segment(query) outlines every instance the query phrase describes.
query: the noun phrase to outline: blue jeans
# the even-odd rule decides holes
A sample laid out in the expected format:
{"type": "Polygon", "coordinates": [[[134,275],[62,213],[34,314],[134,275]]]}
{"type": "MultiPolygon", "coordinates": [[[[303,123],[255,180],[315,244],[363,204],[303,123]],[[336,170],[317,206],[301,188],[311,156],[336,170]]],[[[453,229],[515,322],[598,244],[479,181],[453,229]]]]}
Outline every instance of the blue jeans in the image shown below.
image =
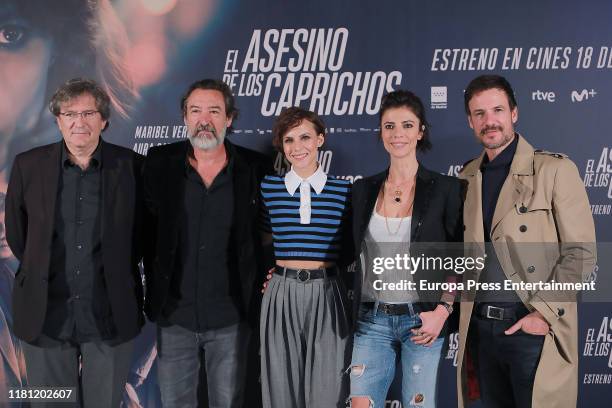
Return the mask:
{"type": "Polygon", "coordinates": [[[197,394],[200,367],[200,349],[205,351],[205,363],[207,376],[208,406],[212,408],[241,408],[246,374],[247,349],[250,330],[244,322],[224,328],[209,330],[199,334],[178,326],[158,327],[158,379],[161,395],[163,408],[194,408],[198,407],[197,394]]]}
{"type": "Polygon", "coordinates": [[[412,335],[410,329],[421,326],[421,318],[415,313],[393,316],[380,312],[376,313],[373,308],[361,304],[354,339],[350,379],[350,397],[368,397],[374,408],[384,408],[388,390],[395,376],[396,358],[400,357],[402,372],[402,404],[404,408],[413,407],[435,407],[437,374],[444,338],[439,338],[429,347],[414,344],[410,339],[412,335]]]}

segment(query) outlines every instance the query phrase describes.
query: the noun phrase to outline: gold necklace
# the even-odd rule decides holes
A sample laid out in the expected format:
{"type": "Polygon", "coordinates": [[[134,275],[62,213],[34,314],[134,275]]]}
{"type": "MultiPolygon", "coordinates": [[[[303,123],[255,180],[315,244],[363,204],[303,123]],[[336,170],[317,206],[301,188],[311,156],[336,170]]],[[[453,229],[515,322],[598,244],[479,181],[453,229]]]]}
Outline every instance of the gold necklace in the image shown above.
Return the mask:
{"type": "MultiPolygon", "coordinates": [[[[400,217],[400,221],[397,228],[394,232],[392,232],[389,226],[387,214],[388,214],[384,193],[384,187],[383,185],[382,193],[383,205],[385,224],[388,233],[393,236],[398,234],[399,230],[400,231],[403,220],[406,217],[400,217]]],[[[414,198],[413,198],[408,209],[408,214],[412,210],[414,203],[414,198]]]]}
{"type": "MultiPolygon", "coordinates": [[[[409,182],[410,180],[405,181],[401,183],[394,185],[392,185],[389,181],[387,176],[387,179],[385,180],[385,184],[389,184],[394,190],[394,196],[393,200],[398,204],[401,204],[401,196],[403,192],[400,188],[403,185],[409,182]]],[[[383,188],[384,190],[384,185],[383,188]]]]}

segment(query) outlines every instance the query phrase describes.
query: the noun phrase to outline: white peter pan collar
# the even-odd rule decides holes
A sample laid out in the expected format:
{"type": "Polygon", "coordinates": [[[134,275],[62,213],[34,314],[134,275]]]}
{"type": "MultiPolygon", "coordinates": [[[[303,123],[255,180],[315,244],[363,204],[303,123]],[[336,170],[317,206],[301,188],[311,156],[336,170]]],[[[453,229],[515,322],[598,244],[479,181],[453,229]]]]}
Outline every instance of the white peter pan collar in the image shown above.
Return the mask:
{"type": "Polygon", "coordinates": [[[300,224],[310,224],[312,211],[311,208],[311,186],[318,195],[323,191],[327,178],[320,165],[318,165],[317,170],[310,176],[306,179],[302,179],[292,168],[288,173],[285,174],[284,180],[286,188],[290,195],[293,196],[298,188],[300,189],[300,205],[299,209],[300,219],[300,224]]]}
{"type": "Polygon", "coordinates": [[[308,183],[314,189],[317,194],[321,193],[324,187],[327,180],[327,175],[323,172],[322,167],[318,164],[317,170],[310,176],[306,179],[302,179],[291,167],[291,170],[285,174],[284,180],[286,188],[290,195],[293,196],[300,185],[304,181],[308,183]]]}

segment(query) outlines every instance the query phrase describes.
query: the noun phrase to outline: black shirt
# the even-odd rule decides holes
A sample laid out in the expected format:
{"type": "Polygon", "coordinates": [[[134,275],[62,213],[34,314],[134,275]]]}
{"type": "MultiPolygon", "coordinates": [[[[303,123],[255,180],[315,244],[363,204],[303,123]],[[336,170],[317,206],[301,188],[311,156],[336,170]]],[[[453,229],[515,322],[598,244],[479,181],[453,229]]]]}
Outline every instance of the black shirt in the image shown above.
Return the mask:
{"type": "Polygon", "coordinates": [[[49,291],[48,308],[43,331],[48,336],[56,339],[82,342],[103,339],[111,339],[115,333],[111,312],[103,276],[101,232],[102,184],[102,171],[101,150],[99,146],[93,154],[88,167],[84,170],[70,160],[65,144],[61,158],[61,169],[57,195],[49,277],[49,291]]]}
{"type": "MultiPolygon", "coordinates": [[[[516,150],[519,138],[515,136],[513,141],[500,153],[491,162],[485,153],[480,169],[482,173],[482,211],[483,217],[484,237],[487,248],[487,256],[486,265],[479,278],[479,282],[499,283],[503,285],[503,281],[507,278],[491,245],[491,230],[493,217],[501,189],[509,174],[511,166],[516,150]]],[[[503,306],[504,301],[515,301],[520,302],[518,296],[507,291],[504,292],[503,299],[500,299],[500,295],[494,291],[478,291],[476,298],[479,302],[495,303],[503,306]]]]}
{"type": "Polygon", "coordinates": [[[228,264],[228,256],[234,206],[233,179],[233,161],[231,153],[227,148],[228,163],[214,179],[210,186],[206,187],[198,173],[189,163],[188,157],[193,155],[193,150],[190,145],[185,164],[183,213],[179,235],[179,251],[177,259],[178,265],[170,283],[169,297],[163,311],[165,323],[175,324],[195,332],[224,327],[237,323],[241,320],[238,300],[230,297],[230,280],[228,264]]]}

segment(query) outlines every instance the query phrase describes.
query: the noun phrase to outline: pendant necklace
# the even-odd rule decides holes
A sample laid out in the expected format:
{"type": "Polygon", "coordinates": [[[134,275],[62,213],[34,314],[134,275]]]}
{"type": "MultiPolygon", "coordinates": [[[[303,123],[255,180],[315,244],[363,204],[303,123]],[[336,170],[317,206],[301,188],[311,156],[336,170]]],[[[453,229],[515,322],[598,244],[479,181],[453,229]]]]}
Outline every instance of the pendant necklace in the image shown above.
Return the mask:
{"type": "Polygon", "coordinates": [[[394,199],[396,203],[401,203],[401,195],[402,191],[398,189],[399,190],[395,190],[395,197],[394,199]]]}
{"type": "MultiPolygon", "coordinates": [[[[405,217],[401,217],[397,227],[394,232],[390,229],[388,219],[388,214],[385,197],[384,196],[384,186],[382,190],[383,209],[385,214],[384,218],[385,220],[385,224],[387,231],[390,235],[397,235],[401,228],[402,222],[405,217]]],[[[401,203],[401,198],[400,200],[399,195],[401,195],[401,190],[398,196],[397,191],[395,191],[396,196],[394,198],[395,203],[401,203]]],[[[408,213],[410,213],[413,207],[414,203],[414,197],[408,209],[408,213]]]]}
{"type": "MultiPolygon", "coordinates": [[[[400,204],[401,204],[402,200],[401,196],[403,191],[399,188],[404,184],[405,184],[411,180],[405,181],[396,185],[390,185],[392,184],[388,180],[385,180],[385,184],[389,184],[394,190],[394,195],[393,199],[395,203],[400,204]]],[[[384,191],[384,186],[383,189],[384,191]]]]}

